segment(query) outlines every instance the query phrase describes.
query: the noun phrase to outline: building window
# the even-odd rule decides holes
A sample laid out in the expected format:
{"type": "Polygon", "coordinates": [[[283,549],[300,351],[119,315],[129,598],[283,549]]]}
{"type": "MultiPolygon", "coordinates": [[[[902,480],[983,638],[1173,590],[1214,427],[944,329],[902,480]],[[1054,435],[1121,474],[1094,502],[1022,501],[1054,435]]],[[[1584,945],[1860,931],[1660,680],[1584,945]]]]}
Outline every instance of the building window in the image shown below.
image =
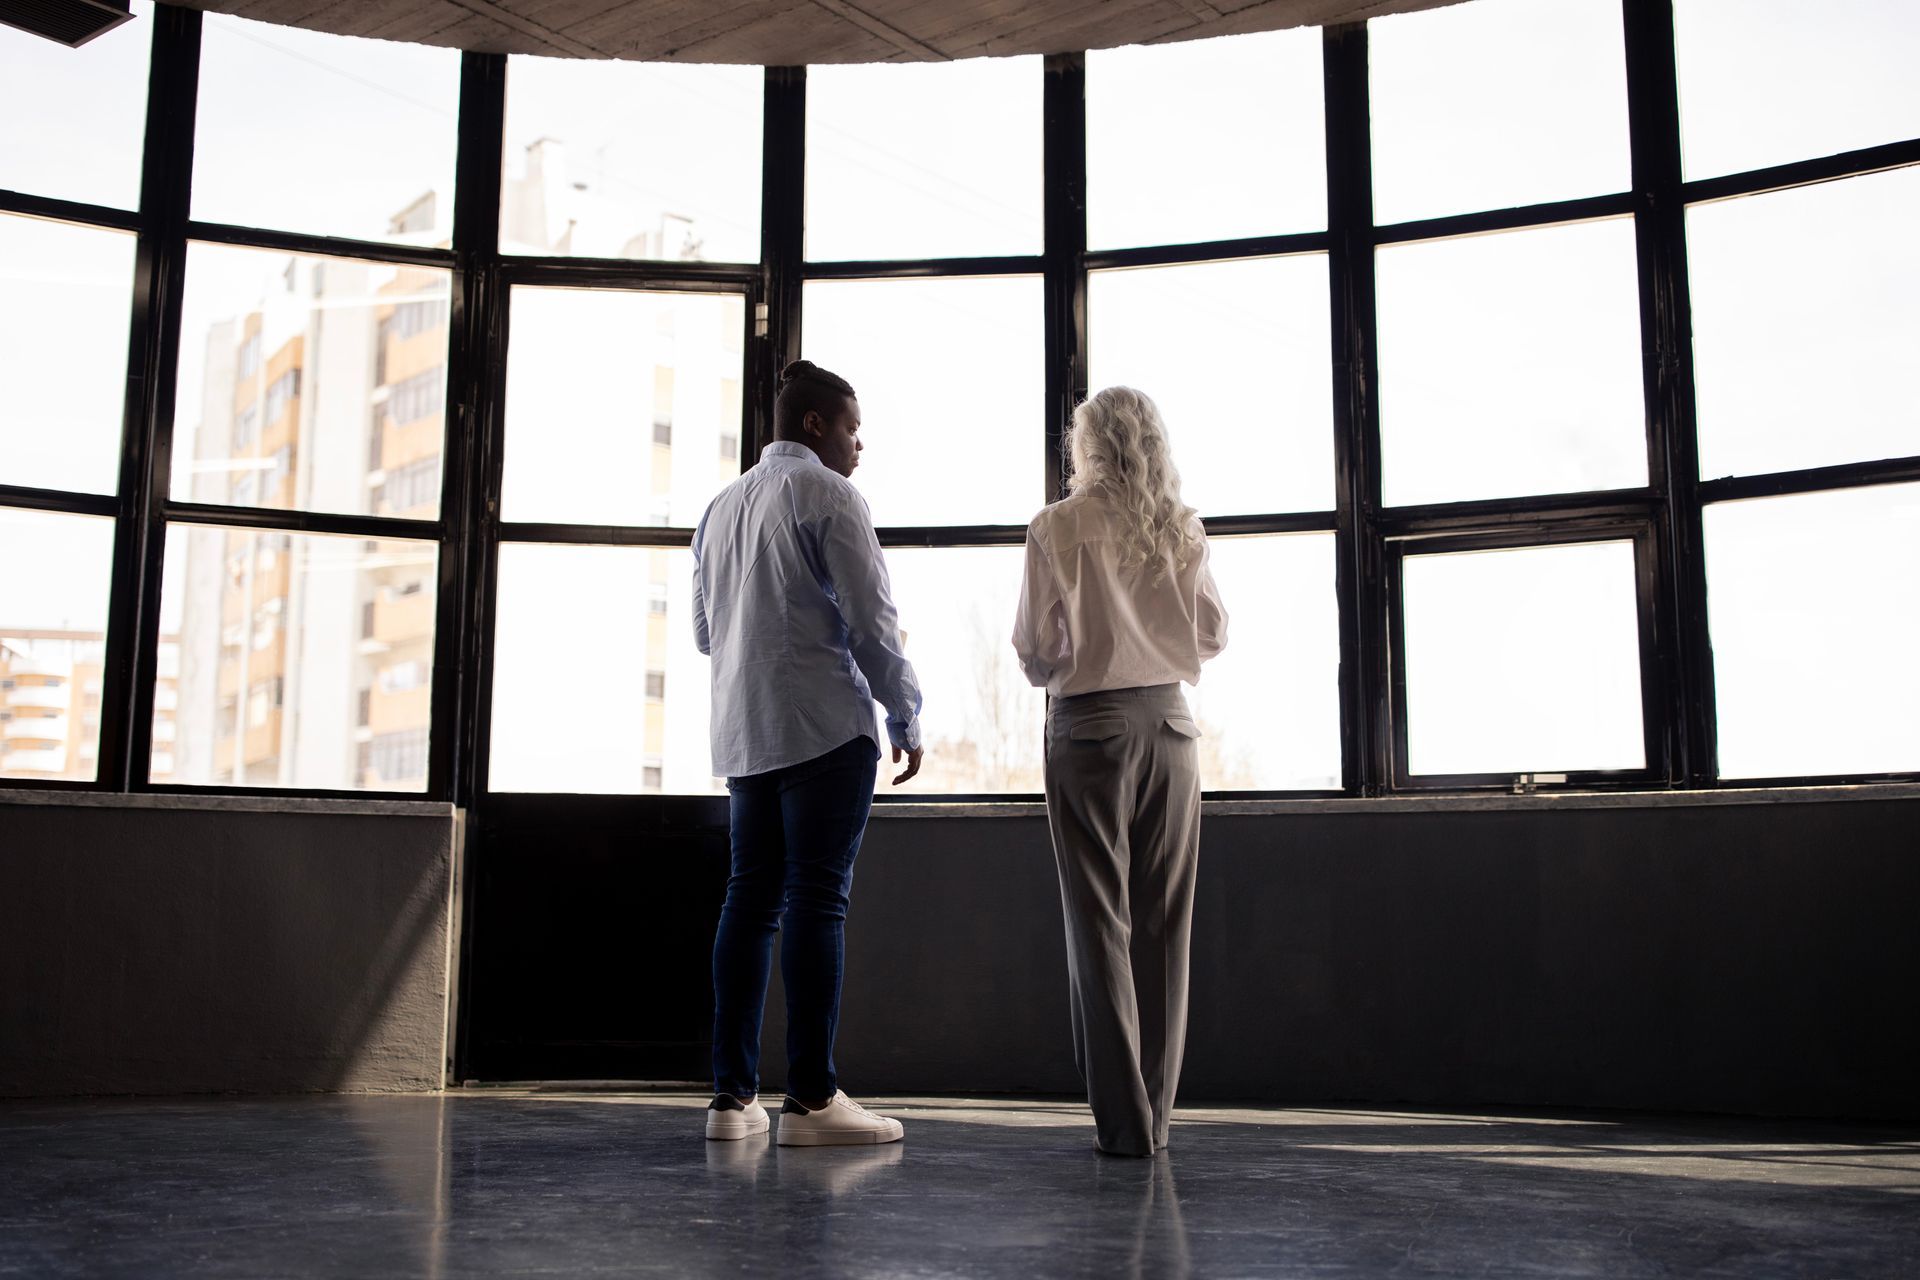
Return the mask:
{"type": "Polygon", "coordinates": [[[295,368],[288,370],[275,379],[268,387],[262,416],[265,423],[272,424],[277,422],[294,399],[298,397],[300,388],[300,370],[295,368]]]}
{"type": "Polygon", "coordinates": [[[387,473],[384,485],[384,500],[388,512],[396,514],[438,504],[441,486],[441,459],[436,455],[397,468],[387,473]]]}
{"type": "Polygon", "coordinates": [[[426,662],[417,660],[397,664],[381,669],[378,679],[379,686],[382,692],[393,693],[408,691],[425,687],[429,679],[429,667],[426,662]]]}
{"type": "Polygon", "coordinates": [[[721,462],[737,465],[740,451],[740,438],[738,434],[733,432],[722,432],[718,439],[718,451],[721,462]]]}
{"type": "Polygon", "coordinates": [[[414,300],[397,305],[388,323],[389,332],[394,338],[404,340],[442,327],[446,324],[447,303],[439,300],[414,300]]]}
{"type": "Polygon", "coordinates": [[[371,740],[370,762],[372,770],[381,782],[392,783],[424,778],[427,764],[428,734],[427,729],[411,729],[377,735],[371,740]]]}
{"type": "Polygon", "coordinates": [[[665,696],[665,673],[658,671],[649,671],[645,678],[645,696],[651,700],[663,700],[665,696]]]}
{"type": "Polygon", "coordinates": [[[655,765],[643,766],[642,775],[642,788],[649,791],[660,791],[663,787],[663,770],[661,766],[655,765]]]}
{"type": "Polygon", "coordinates": [[[653,442],[660,446],[671,446],[673,437],[673,428],[671,419],[665,418],[656,418],[653,424],[653,442]]]}
{"type": "Polygon", "coordinates": [[[391,388],[388,403],[388,413],[395,425],[405,425],[439,414],[442,410],[445,397],[445,366],[436,366],[430,370],[404,380],[391,388]]]}

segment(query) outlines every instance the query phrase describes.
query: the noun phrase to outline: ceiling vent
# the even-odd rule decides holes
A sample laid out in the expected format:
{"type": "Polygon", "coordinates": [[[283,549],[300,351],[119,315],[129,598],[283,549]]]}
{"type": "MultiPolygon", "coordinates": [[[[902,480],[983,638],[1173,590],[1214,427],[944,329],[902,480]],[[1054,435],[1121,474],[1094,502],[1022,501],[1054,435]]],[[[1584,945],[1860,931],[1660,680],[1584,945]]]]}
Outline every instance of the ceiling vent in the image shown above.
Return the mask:
{"type": "Polygon", "coordinates": [[[0,24],[8,25],[76,48],[131,19],[129,0],[25,0],[0,0],[0,24]]]}

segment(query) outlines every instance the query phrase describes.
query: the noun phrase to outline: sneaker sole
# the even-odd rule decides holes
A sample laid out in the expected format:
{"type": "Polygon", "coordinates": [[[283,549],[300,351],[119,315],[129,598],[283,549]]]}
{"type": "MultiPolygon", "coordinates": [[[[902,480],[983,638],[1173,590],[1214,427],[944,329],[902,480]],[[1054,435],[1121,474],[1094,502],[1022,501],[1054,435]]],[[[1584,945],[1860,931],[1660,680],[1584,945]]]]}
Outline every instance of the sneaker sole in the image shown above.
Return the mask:
{"type": "Polygon", "coordinates": [[[837,1146],[880,1145],[903,1140],[905,1130],[895,1133],[877,1130],[802,1130],[789,1134],[787,1125],[783,1123],[776,1141],[780,1146],[837,1146]]]}
{"type": "Polygon", "coordinates": [[[724,1141],[742,1139],[768,1132],[770,1123],[769,1117],[763,1115],[755,1121],[747,1122],[721,1123],[711,1120],[707,1122],[705,1135],[708,1140],[724,1141]]]}

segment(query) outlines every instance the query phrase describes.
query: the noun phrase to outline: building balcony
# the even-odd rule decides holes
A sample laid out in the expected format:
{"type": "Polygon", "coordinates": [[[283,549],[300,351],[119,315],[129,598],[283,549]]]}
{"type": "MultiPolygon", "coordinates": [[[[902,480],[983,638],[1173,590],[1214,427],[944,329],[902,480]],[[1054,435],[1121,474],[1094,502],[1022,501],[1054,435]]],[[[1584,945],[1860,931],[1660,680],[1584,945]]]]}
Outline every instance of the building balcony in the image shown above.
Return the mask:
{"type": "Polygon", "coordinates": [[[11,750],[0,756],[0,772],[8,776],[18,776],[24,774],[63,774],[66,767],[66,754],[64,749],[42,750],[11,750]]]}
{"type": "Polygon", "coordinates": [[[431,636],[435,625],[434,595],[424,591],[408,596],[402,596],[389,600],[373,601],[370,633],[366,638],[376,641],[380,646],[390,647],[431,636]]]}
{"type": "Polygon", "coordinates": [[[9,665],[9,674],[15,677],[50,677],[63,681],[70,676],[70,666],[67,662],[33,658],[25,655],[15,656],[9,665]]]}
{"type": "Polygon", "coordinates": [[[65,684],[55,685],[18,685],[4,694],[4,704],[10,708],[33,708],[67,710],[71,702],[71,689],[65,684]]]}
{"type": "Polygon", "coordinates": [[[0,727],[0,736],[10,743],[29,741],[43,741],[61,744],[62,753],[69,729],[69,719],[65,716],[49,717],[13,718],[0,727]]]}

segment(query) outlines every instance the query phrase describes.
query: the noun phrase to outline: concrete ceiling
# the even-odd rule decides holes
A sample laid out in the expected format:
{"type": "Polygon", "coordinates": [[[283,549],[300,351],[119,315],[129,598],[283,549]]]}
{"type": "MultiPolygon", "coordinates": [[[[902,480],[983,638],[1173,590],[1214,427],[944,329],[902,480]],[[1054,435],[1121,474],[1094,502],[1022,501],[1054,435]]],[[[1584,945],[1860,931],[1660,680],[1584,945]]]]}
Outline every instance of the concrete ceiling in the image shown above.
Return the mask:
{"type": "Polygon", "coordinates": [[[184,0],[192,7],[308,29],[493,52],[641,60],[786,65],[846,62],[924,61],[1093,49],[1353,21],[1455,2],[1451,0],[858,0],[494,0],[184,0]]]}

